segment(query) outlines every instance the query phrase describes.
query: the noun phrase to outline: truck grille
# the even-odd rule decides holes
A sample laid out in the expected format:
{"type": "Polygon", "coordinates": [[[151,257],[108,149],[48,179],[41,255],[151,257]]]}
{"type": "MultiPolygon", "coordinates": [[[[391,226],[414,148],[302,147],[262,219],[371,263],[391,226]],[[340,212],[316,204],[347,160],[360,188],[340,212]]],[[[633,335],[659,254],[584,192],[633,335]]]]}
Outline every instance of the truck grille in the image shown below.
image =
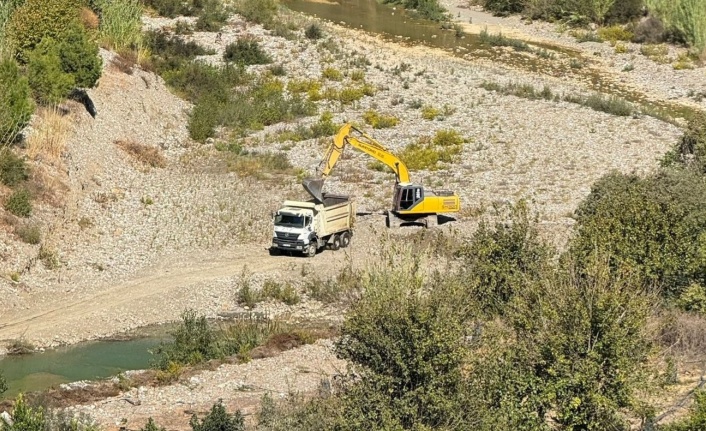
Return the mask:
{"type": "Polygon", "coordinates": [[[275,232],[278,239],[288,240],[290,241],[294,241],[298,238],[298,234],[294,233],[279,232],[275,232]]]}

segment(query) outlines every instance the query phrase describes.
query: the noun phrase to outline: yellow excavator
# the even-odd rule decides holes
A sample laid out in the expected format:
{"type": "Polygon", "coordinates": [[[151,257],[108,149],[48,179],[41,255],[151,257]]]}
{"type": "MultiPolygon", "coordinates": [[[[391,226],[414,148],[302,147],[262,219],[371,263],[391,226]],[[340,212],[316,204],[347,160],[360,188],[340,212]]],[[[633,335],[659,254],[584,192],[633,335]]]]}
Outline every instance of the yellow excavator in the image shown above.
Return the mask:
{"type": "Polygon", "coordinates": [[[402,161],[374,139],[349,123],[343,126],[336,134],[317,170],[318,178],[305,178],[302,185],[317,201],[323,202],[324,198],[322,190],[325,181],[338,161],[346,146],[350,145],[376,159],[392,169],[396,176],[392,208],[387,211],[388,227],[398,227],[403,223],[422,223],[428,227],[436,225],[438,221],[437,217],[438,213],[452,213],[460,211],[460,200],[458,195],[451,191],[437,190],[433,191],[425,188],[421,185],[411,183],[408,169],[402,161]]]}

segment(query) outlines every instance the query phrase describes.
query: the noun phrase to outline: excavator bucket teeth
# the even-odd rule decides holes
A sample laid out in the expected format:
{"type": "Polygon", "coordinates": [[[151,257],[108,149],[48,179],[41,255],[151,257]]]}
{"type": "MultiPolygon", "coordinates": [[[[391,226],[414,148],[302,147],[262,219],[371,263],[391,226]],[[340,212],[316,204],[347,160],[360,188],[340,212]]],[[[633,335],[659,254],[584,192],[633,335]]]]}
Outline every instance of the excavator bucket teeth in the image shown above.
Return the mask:
{"type": "Polygon", "coordinates": [[[324,184],[324,180],[322,179],[307,178],[303,180],[302,184],[305,190],[313,197],[319,202],[323,202],[323,196],[322,189],[324,184]]]}

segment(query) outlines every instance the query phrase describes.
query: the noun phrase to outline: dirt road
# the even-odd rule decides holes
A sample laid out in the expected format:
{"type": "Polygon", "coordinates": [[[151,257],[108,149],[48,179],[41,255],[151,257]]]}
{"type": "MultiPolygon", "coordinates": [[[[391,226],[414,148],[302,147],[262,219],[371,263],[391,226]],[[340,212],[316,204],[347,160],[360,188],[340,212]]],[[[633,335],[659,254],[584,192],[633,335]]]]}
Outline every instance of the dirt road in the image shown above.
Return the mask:
{"type": "Polygon", "coordinates": [[[324,275],[336,270],[343,264],[347,252],[355,251],[355,243],[349,249],[335,252],[325,250],[312,259],[295,256],[270,256],[264,246],[244,245],[232,251],[199,256],[188,256],[167,261],[143,270],[137,277],[97,287],[79,297],[74,296],[70,291],[56,296],[52,301],[28,310],[12,310],[0,316],[0,340],[8,341],[23,338],[38,346],[66,343],[103,337],[141,326],[177,319],[184,309],[192,308],[209,315],[236,308],[235,296],[238,282],[245,269],[255,279],[263,277],[289,279],[301,277],[302,265],[307,268],[306,272],[324,275]]]}

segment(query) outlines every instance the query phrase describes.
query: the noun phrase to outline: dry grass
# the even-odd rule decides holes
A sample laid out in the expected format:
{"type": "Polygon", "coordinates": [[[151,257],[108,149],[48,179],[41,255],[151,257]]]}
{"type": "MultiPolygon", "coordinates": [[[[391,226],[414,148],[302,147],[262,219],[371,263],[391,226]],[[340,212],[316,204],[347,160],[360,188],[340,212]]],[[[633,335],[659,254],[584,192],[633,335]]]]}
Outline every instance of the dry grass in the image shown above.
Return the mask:
{"type": "Polygon", "coordinates": [[[158,148],[138,143],[132,140],[119,140],[114,143],[137,161],[146,166],[157,168],[157,167],[162,168],[166,166],[166,159],[158,148]]]}
{"type": "Polygon", "coordinates": [[[98,16],[90,9],[86,7],[83,7],[80,12],[80,19],[82,23],[86,28],[94,30],[98,28],[100,22],[98,16]]]}
{"type": "Polygon", "coordinates": [[[37,111],[38,117],[34,131],[27,137],[27,154],[30,159],[54,162],[59,160],[65,151],[67,141],[71,132],[71,120],[57,108],[44,108],[37,111]]]}

